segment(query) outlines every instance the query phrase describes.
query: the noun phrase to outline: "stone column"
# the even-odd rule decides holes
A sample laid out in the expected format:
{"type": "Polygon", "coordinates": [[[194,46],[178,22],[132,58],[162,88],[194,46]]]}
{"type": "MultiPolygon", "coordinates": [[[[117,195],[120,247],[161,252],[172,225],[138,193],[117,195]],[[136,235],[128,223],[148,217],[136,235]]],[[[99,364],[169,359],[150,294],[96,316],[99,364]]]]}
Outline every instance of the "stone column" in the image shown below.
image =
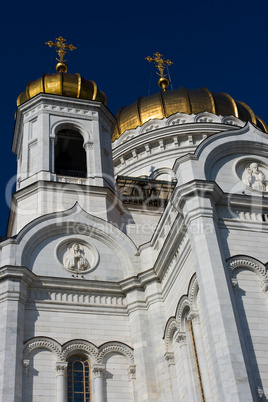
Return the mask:
{"type": "Polygon", "coordinates": [[[55,137],[50,137],[51,141],[51,151],[50,155],[51,161],[50,167],[51,169],[51,173],[55,173],[55,146],[56,140],[55,142],[55,137]]]}
{"type": "Polygon", "coordinates": [[[156,387],[155,364],[155,357],[152,349],[151,330],[147,307],[144,301],[144,291],[135,289],[127,293],[127,302],[129,314],[129,321],[131,332],[131,338],[134,351],[134,358],[136,366],[136,380],[134,386],[134,400],[141,402],[153,402],[157,400],[158,396],[156,387]]]}
{"type": "Polygon", "coordinates": [[[105,368],[105,365],[103,364],[94,364],[92,370],[92,371],[94,375],[94,401],[97,402],[104,402],[103,385],[103,372],[105,368]]]}
{"type": "Polygon", "coordinates": [[[175,341],[178,342],[181,350],[182,362],[184,370],[186,387],[187,390],[188,400],[192,402],[196,401],[196,397],[194,389],[194,387],[192,379],[192,371],[190,361],[190,357],[188,351],[187,341],[185,333],[178,332],[175,336],[175,341]]]}
{"type": "Polygon", "coordinates": [[[68,363],[66,362],[56,362],[55,366],[57,383],[57,402],[66,402],[67,400],[67,387],[66,374],[68,363]]]}
{"type": "Polygon", "coordinates": [[[174,352],[166,352],[164,356],[166,360],[168,363],[170,377],[172,390],[172,397],[174,402],[178,400],[179,396],[179,392],[177,380],[176,376],[175,361],[174,356],[174,352]]]}
{"type": "Polygon", "coordinates": [[[213,395],[211,385],[210,378],[208,370],[207,361],[204,349],[202,334],[200,325],[200,321],[199,314],[196,312],[192,311],[188,314],[187,319],[192,322],[193,331],[196,347],[199,366],[201,374],[203,388],[206,402],[213,401],[213,395]]]}
{"type": "Polygon", "coordinates": [[[93,149],[93,144],[88,142],[84,144],[84,148],[86,153],[87,174],[87,178],[90,178],[94,176],[93,171],[94,173],[94,159],[93,161],[94,155],[92,151],[93,149]]]}

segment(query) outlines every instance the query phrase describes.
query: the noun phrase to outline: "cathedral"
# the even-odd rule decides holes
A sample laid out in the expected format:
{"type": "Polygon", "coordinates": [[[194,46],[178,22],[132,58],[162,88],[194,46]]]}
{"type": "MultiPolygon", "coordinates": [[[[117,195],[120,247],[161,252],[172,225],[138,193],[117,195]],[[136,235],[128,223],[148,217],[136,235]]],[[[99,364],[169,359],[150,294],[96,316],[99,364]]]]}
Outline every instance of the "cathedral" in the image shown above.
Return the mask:
{"type": "Polygon", "coordinates": [[[30,82],[18,98],[12,149],[17,158],[17,181],[11,204],[7,233],[0,246],[1,341],[0,400],[6,402],[241,402],[268,401],[268,242],[268,126],[249,106],[225,93],[212,93],[207,88],[170,90],[165,68],[172,63],[158,52],[147,58],[159,71],[159,91],[121,108],[114,117],[106,105],[106,96],[93,81],[68,72],[63,56],[75,47],[60,37],[47,43],[58,51],[59,59],[55,74],[43,74],[39,79],[30,82]]]}

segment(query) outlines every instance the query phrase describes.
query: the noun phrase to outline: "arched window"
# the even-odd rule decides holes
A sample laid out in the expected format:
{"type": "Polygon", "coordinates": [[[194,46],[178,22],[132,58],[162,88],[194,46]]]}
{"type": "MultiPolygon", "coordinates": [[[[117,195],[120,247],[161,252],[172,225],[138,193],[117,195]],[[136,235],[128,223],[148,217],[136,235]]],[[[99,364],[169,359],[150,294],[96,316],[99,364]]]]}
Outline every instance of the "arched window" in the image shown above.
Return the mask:
{"type": "Polygon", "coordinates": [[[79,355],[73,355],[68,361],[67,374],[68,378],[67,382],[68,388],[67,393],[68,391],[68,402],[91,402],[91,393],[90,370],[90,364],[88,360],[85,356],[79,355]]]}
{"type": "Polygon", "coordinates": [[[83,145],[84,139],[77,131],[69,129],[61,129],[57,134],[57,140],[55,148],[55,173],[60,175],[78,177],[87,177],[86,154],[83,145]]]}

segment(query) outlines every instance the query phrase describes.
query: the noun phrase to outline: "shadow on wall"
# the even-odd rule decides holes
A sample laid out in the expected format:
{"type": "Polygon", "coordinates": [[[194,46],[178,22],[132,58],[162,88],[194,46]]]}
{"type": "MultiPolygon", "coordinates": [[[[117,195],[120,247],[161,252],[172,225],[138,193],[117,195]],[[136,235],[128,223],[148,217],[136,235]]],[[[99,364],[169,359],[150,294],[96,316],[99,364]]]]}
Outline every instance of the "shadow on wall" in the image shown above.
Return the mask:
{"type": "Polygon", "coordinates": [[[241,343],[245,345],[247,357],[246,360],[249,367],[249,373],[253,379],[257,400],[264,402],[268,401],[267,397],[268,389],[268,361],[267,357],[268,347],[268,333],[267,328],[268,316],[267,301],[264,294],[261,289],[260,285],[260,281],[256,274],[250,270],[242,268],[235,270],[235,277],[237,281],[234,291],[236,303],[238,311],[238,317],[241,327],[240,336],[243,338],[241,343]]]}

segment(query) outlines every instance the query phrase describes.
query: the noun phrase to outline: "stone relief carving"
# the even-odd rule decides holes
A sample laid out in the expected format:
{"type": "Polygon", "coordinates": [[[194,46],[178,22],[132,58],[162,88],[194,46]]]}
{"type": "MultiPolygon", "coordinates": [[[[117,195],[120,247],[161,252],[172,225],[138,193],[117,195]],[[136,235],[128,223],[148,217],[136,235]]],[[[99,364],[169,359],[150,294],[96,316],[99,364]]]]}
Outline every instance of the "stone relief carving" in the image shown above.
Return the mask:
{"type": "Polygon", "coordinates": [[[82,247],[79,243],[75,243],[70,247],[68,247],[69,249],[68,253],[65,259],[64,264],[65,268],[74,272],[83,272],[89,269],[90,265],[85,255],[83,245],[82,247]]]}
{"type": "Polygon", "coordinates": [[[264,192],[264,191],[268,191],[268,182],[266,178],[266,176],[260,168],[258,163],[257,162],[253,162],[248,165],[246,165],[244,172],[242,176],[242,181],[249,187],[257,191],[264,192]]]}
{"type": "Polygon", "coordinates": [[[85,241],[79,239],[70,239],[59,244],[57,248],[56,253],[57,258],[63,267],[68,271],[73,274],[78,275],[82,275],[86,273],[91,272],[96,267],[99,260],[99,255],[96,249],[93,245],[89,244],[85,241]]]}

